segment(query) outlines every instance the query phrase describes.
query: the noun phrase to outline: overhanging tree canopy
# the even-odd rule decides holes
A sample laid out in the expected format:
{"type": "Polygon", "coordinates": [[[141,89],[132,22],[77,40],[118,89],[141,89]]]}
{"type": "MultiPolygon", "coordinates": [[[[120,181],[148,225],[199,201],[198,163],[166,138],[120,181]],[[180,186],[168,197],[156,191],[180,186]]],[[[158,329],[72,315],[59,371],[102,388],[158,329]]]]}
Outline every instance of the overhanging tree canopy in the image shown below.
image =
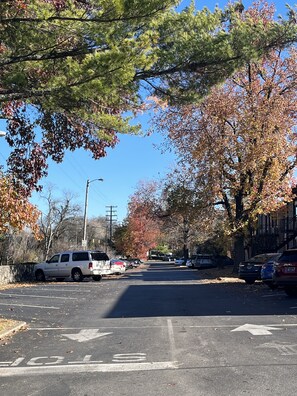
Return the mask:
{"type": "Polygon", "coordinates": [[[225,10],[216,9],[213,13],[206,9],[197,12],[192,5],[179,14],[173,8],[178,2],[174,0],[85,0],[5,0],[0,3],[0,116],[8,121],[6,138],[12,149],[8,162],[8,171],[18,193],[27,198],[38,185],[39,180],[46,175],[48,157],[58,162],[62,161],[65,149],[74,150],[80,147],[90,150],[96,159],[106,155],[106,148],[114,146],[118,142],[117,133],[137,133],[139,126],[130,126],[127,111],[133,114],[144,107],[143,96],[139,94],[141,86],[151,89],[155,94],[172,102],[193,101],[206,95],[211,87],[229,76],[248,59],[258,57],[274,46],[285,46],[296,41],[295,16],[293,12],[288,21],[276,22],[258,18],[257,22],[251,18],[242,18],[242,4],[229,5],[225,10]]]}
{"type": "Polygon", "coordinates": [[[221,81],[232,73],[248,59],[259,56],[273,46],[291,44],[296,38],[294,19],[281,23],[270,21],[241,18],[242,6],[238,4],[232,5],[225,10],[216,9],[213,13],[206,9],[198,12],[191,6],[179,14],[172,7],[178,2],[170,0],[151,0],[144,2],[140,0],[7,0],[0,3],[0,76],[1,80],[0,91],[1,117],[8,120],[7,140],[13,149],[8,164],[15,180],[21,182],[23,193],[28,195],[38,184],[39,179],[46,174],[47,158],[62,161],[65,149],[75,150],[78,146],[90,150],[96,159],[106,155],[106,147],[113,147],[117,141],[116,133],[135,133],[139,128],[129,125],[129,120],[123,115],[130,111],[136,111],[143,104],[139,94],[140,84],[153,88],[158,95],[175,100],[193,100],[206,94],[211,86],[221,81]],[[36,126],[42,130],[41,136],[36,135],[36,126]]]}

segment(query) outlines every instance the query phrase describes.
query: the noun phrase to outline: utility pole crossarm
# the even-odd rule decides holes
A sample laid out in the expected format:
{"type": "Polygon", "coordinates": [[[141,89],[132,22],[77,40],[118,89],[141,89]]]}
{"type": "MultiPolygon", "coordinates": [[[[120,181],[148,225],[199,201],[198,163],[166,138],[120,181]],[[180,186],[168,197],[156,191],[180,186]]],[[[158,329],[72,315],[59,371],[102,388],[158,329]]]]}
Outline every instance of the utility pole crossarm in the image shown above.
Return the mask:
{"type": "Polygon", "coordinates": [[[106,219],[109,224],[109,238],[110,242],[112,240],[113,230],[113,222],[117,221],[116,220],[117,215],[116,210],[113,210],[118,207],[116,206],[106,206],[107,210],[106,219]]]}

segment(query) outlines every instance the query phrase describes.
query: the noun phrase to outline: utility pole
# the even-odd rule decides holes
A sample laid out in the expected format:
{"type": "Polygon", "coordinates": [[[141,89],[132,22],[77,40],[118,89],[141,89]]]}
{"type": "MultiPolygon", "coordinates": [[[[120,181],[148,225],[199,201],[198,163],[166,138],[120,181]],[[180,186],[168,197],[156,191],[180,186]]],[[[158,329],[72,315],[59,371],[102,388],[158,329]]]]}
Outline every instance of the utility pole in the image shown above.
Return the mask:
{"type": "Polygon", "coordinates": [[[109,225],[109,238],[110,242],[112,240],[113,230],[113,222],[114,224],[117,220],[117,214],[115,208],[116,210],[117,206],[106,206],[106,211],[107,209],[106,216],[106,220],[109,225]]]}
{"type": "Polygon", "coordinates": [[[87,218],[88,200],[89,184],[95,181],[103,181],[103,179],[102,178],[98,178],[96,179],[90,180],[88,179],[86,184],[85,201],[84,213],[83,228],[83,235],[82,246],[83,248],[87,248],[87,218]]]}

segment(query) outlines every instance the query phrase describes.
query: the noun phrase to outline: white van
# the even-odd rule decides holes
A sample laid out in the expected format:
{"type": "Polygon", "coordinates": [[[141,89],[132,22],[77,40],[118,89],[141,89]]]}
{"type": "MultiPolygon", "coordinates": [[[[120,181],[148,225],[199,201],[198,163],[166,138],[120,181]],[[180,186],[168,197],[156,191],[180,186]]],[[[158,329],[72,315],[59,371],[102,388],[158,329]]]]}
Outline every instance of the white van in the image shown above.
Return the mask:
{"type": "Polygon", "coordinates": [[[36,280],[39,281],[44,281],[48,278],[55,278],[60,281],[71,276],[74,281],[82,281],[84,277],[91,277],[96,281],[100,281],[103,275],[111,274],[110,262],[109,258],[105,252],[92,250],[82,250],[80,251],[67,251],[55,254],[49,260],[35,265],[34,271],[36,280]]]}

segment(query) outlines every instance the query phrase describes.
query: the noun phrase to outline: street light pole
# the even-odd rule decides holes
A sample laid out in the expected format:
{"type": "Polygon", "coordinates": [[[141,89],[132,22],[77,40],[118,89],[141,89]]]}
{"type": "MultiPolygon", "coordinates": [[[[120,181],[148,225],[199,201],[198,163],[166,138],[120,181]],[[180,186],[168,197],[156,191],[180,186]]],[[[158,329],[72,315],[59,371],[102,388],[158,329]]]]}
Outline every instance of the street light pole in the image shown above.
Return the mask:
{"type": "Polygon", "coordinates": [[[84,213],[83,230],[83,234],[82,247],[87,248],[87,237],[86,233],[87,225],[87,217],[88,199],[88,195],[89,187],[90,183],[97,180],[99,181],[103,181],[102,177],[97,179],[89,180],[88,178],[86,185],[85,202],[84,213]]]}
{"type": "MultiPolygon", "coordinates": [[[[0,137],[5,137],[6,136],[6,132],[5,131],[1,131],[0,129],[0,137]]],[[[0,173],[2,176],[2,172],[0,169],[0,173]]]]}

